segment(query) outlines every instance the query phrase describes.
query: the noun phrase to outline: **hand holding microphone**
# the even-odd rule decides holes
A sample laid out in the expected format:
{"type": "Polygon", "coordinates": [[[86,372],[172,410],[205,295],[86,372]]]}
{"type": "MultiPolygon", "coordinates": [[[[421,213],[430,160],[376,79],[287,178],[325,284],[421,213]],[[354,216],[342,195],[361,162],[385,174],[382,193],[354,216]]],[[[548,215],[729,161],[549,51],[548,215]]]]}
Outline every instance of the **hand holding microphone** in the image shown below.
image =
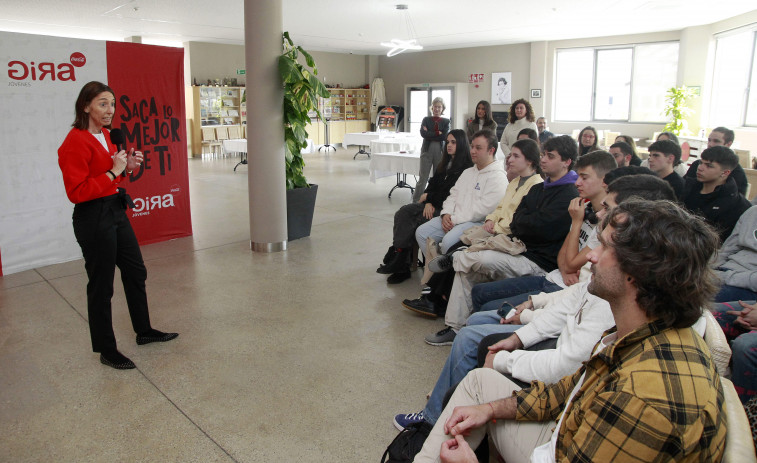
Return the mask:
{"type": "Polygon", "coordinates": [[[118,152],[114,157],[114,172],[121,170],[121,175],[125,177],[127,171],[130,173],[140,167],[144,159],[142,151],[136,151],[131,147],[127,156],[125,145],[125,138],[121,129],[116,128],[111,130],[110,134],[111,142],[117,146],[118,152]],[[116,161],[123,157],[124,165],[116,161]]]}

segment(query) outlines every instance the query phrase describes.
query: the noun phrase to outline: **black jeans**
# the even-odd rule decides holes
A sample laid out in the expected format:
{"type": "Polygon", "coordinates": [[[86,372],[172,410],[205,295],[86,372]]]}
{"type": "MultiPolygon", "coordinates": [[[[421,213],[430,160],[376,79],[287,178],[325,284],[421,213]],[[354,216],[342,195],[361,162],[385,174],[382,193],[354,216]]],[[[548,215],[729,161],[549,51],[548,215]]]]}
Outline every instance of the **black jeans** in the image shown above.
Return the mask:
{"type": "Polygon", "coordinates": [[[87,292],[88,316],[93,352],[105,352],[116,349],[116,342],[112,326],[111,301],[113,293],[113,283],[116,265],[120,269],[122,281],[133,328],[136,334],[151,330],[145,284],[147,273],[135,234],[126,215],[123,196],[113,195],[74,205],[73,218],[74,233],[83,253],[88,280],[87,292]]]}
{"type": "MultiPolygon", "coordinates": [[[[422,215],[426,204],[414,202],[401,206],[394,216],[393,239],[393,245],[397,248],[411,248],[415,242],[415,231],[418,226],[429,221],[422,215]]],[[[438,215],[440,211],[436,209],[434,216],[438,215]]]]}

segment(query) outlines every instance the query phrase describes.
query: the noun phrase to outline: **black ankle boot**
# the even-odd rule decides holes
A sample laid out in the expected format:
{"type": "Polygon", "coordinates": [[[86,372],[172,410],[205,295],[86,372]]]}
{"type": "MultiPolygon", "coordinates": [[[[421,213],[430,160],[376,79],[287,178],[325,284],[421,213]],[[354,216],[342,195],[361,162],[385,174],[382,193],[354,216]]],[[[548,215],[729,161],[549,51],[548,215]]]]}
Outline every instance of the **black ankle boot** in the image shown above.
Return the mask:
{"type": "Polygon", "coordinates": [[[389,262],[378,269],[377,272],[383,274],[390,274],[402,272],[409,272],[409,264],[410,248],[402,248],[401,250],[397,251],[389,262]]]}

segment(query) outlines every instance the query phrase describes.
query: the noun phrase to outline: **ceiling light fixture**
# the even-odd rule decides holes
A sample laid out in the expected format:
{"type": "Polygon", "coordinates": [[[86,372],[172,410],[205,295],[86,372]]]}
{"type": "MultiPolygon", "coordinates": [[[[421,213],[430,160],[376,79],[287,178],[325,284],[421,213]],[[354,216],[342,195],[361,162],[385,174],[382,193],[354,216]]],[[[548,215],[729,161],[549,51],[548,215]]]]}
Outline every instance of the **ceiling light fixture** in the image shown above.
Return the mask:
{"type": "Polygon", "coordinates": [[[405,40],[395,38],[388,42],[381,42],[382,47],[383,46],[391,48],[387,53],[387,57],[391,57],[408,50],[420,50],[424,48],[418,43],[414,27],[408,11],[408,5],[404,4],[395,5],[397,10],[404,11],[406,32],[409,39],[405,40]]]}

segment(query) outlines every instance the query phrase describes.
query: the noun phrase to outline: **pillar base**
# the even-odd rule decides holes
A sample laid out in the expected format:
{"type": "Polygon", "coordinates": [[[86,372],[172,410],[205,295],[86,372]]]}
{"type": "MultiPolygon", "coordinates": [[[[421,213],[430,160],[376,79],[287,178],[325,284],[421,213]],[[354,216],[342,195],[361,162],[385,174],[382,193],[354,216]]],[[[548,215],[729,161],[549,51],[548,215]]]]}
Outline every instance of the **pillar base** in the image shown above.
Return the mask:
{"type": "Polygon", "coordinates": [[[272,243],[257,243],[250,240],[250,247],[253,252],[269,253],[285,251],[287,248],[287,241],[278,242],[272,243]]]}

